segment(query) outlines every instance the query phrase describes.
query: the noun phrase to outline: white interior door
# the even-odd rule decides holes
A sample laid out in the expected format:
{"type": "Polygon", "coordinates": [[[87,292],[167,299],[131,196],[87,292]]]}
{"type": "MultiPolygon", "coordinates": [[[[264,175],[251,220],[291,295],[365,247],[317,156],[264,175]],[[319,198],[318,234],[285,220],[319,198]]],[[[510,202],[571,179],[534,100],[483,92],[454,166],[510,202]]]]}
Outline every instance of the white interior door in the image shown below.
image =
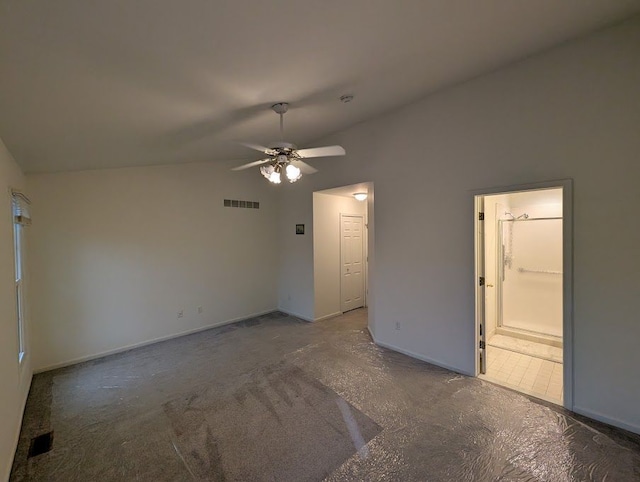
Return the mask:
{"type": "Polygon", "coordinates": [[[364,306],[364,263],[363,248],[364,244],[363,227],[364,227],[363,216],[359,215],[349,215],[341,214],[341,303],[341,308],[343,312],[349,311],[364,306]]]}

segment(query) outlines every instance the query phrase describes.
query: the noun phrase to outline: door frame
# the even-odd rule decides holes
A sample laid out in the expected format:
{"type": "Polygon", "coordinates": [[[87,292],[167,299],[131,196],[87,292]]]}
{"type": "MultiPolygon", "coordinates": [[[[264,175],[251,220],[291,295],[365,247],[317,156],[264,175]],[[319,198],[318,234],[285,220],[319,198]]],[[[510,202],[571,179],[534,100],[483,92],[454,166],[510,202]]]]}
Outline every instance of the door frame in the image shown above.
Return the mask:
{"type": "Polygon", "coordinates": [[[345,217],[356,217],[361,219],[362,227],[362,233],[361,238],[362,246],[361,250],[362,254],[362,295],[363,303],[362,307],[367,307],[367,299],[366,295],[367,285],[366,279],[367,273],[367,266],[368,254],[366,249],[365,238],[367,228],[365,215],[361,214],[356,214],[342,213],[341,211],[339,218],[340,265],[340,312],[345,313],[343,304],[343,275],[342,271],[343,267],[343,237],[342,233],[343,219],[345,217]]]}
{"type": "Polygon", "coordinates": [[[474,209],[474,280],[475,306],[474,329],[475,333],[473,350],[475,363],[474,372],[477,377],[480,372],[479,356],[480,350],[480,342],[485,340],[486,328],[480,336],[480,323],[484,323],[484,286],[479,286],[479,277],[484,275],[484,239],[480,240],[478,234],[481,227],[479,217],[484,200],[484,196],[516,192],[555,188],[563,188],[563,250],[563,358],[563,407],[573,411],[574,403],[574,360],[573,356],[574,334],[573,314],[574,310],[573,291],[573,179],[568,179],[557,180],[534,183],[479,189],[471,191],[474,209]]]}
{"type": "Polygon", "coordinates": [[[475,247],[474,256],[475,302],[475,324],[476,328],[475,347],[475,376],[486,373],[486,283],[484,282],[485,276],[485,246],[484,217],[480,221],[480,213],[484,213],[484,195],[474,195],[474,243],[475,247]],[[483,278],[483,282],[479,281],[483,278]]]}

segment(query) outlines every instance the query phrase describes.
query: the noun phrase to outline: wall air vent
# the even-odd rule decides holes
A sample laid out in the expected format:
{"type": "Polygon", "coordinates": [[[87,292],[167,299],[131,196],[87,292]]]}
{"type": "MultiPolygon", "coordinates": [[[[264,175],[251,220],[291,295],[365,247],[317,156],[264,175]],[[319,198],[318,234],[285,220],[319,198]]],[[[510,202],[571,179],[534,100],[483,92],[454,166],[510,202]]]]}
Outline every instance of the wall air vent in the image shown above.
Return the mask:
{"type": "Polygon", "coordinates": [[[252,201],[236,200],[224,199],[224,207],[245,208],[255,209],[259,209],[260,205],[259,202],[252,201]]]}

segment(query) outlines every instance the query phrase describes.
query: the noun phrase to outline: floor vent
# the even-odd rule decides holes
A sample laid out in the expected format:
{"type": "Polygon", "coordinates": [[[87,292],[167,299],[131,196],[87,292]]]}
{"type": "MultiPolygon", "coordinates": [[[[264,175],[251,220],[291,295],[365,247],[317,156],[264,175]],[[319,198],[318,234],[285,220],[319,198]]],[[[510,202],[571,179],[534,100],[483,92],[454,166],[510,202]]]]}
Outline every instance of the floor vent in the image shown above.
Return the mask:
{"type": "Polygon", "coordinates": [[[224,206],[227,207],[242,208],[259,209],[260,205],[259,202],[239,200],[224,199],[224,206]]]}
{"type": "Polygon", "coordinates": [[[53,441],[53,431],[40,435],[31,439],[29,450],[28,457],[29,458],[43,454],[48,452],[51,450],[53,441]]]}

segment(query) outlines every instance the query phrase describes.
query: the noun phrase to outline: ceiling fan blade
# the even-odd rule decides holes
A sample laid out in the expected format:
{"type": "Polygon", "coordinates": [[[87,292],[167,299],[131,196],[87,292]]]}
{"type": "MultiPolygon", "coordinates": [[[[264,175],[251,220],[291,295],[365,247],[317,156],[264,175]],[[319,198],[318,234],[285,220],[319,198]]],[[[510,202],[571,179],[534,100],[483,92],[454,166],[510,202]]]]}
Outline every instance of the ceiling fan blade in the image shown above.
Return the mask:
{"type": "Polygon", "coordinates": [[[320,147],[314,148],[302,149],[296,151],[298,155],[302,158],[323,157],[341,156],[347,154],[344,148],[335,144],[334,146],[330,146],[320,147]]]}
{"type": "Polygon", "coordinates": [[[261,165],[271,161],[273,159],[269,158],[265,158],[267,159],[263,159],[255,161],[236,167],[235,167],[230,170],[237,171],[238,171],[261,165]]]}
{"type": "Polygon", "coordinates": [[[267,147],[252,143],[241,142],[240,144],[251,149],[253,149],[271,156],[275,155],[276,153],[277,152],[272,149],[268,148],[267,147]]]}
{"type": "Polygon", "coordinates": [[[318,172],[318,170],[313,167],[305,162],[300,160],[293,160],[289,163],[300,169],[300,171],[304,174],[312,174],[318,172]]]}

